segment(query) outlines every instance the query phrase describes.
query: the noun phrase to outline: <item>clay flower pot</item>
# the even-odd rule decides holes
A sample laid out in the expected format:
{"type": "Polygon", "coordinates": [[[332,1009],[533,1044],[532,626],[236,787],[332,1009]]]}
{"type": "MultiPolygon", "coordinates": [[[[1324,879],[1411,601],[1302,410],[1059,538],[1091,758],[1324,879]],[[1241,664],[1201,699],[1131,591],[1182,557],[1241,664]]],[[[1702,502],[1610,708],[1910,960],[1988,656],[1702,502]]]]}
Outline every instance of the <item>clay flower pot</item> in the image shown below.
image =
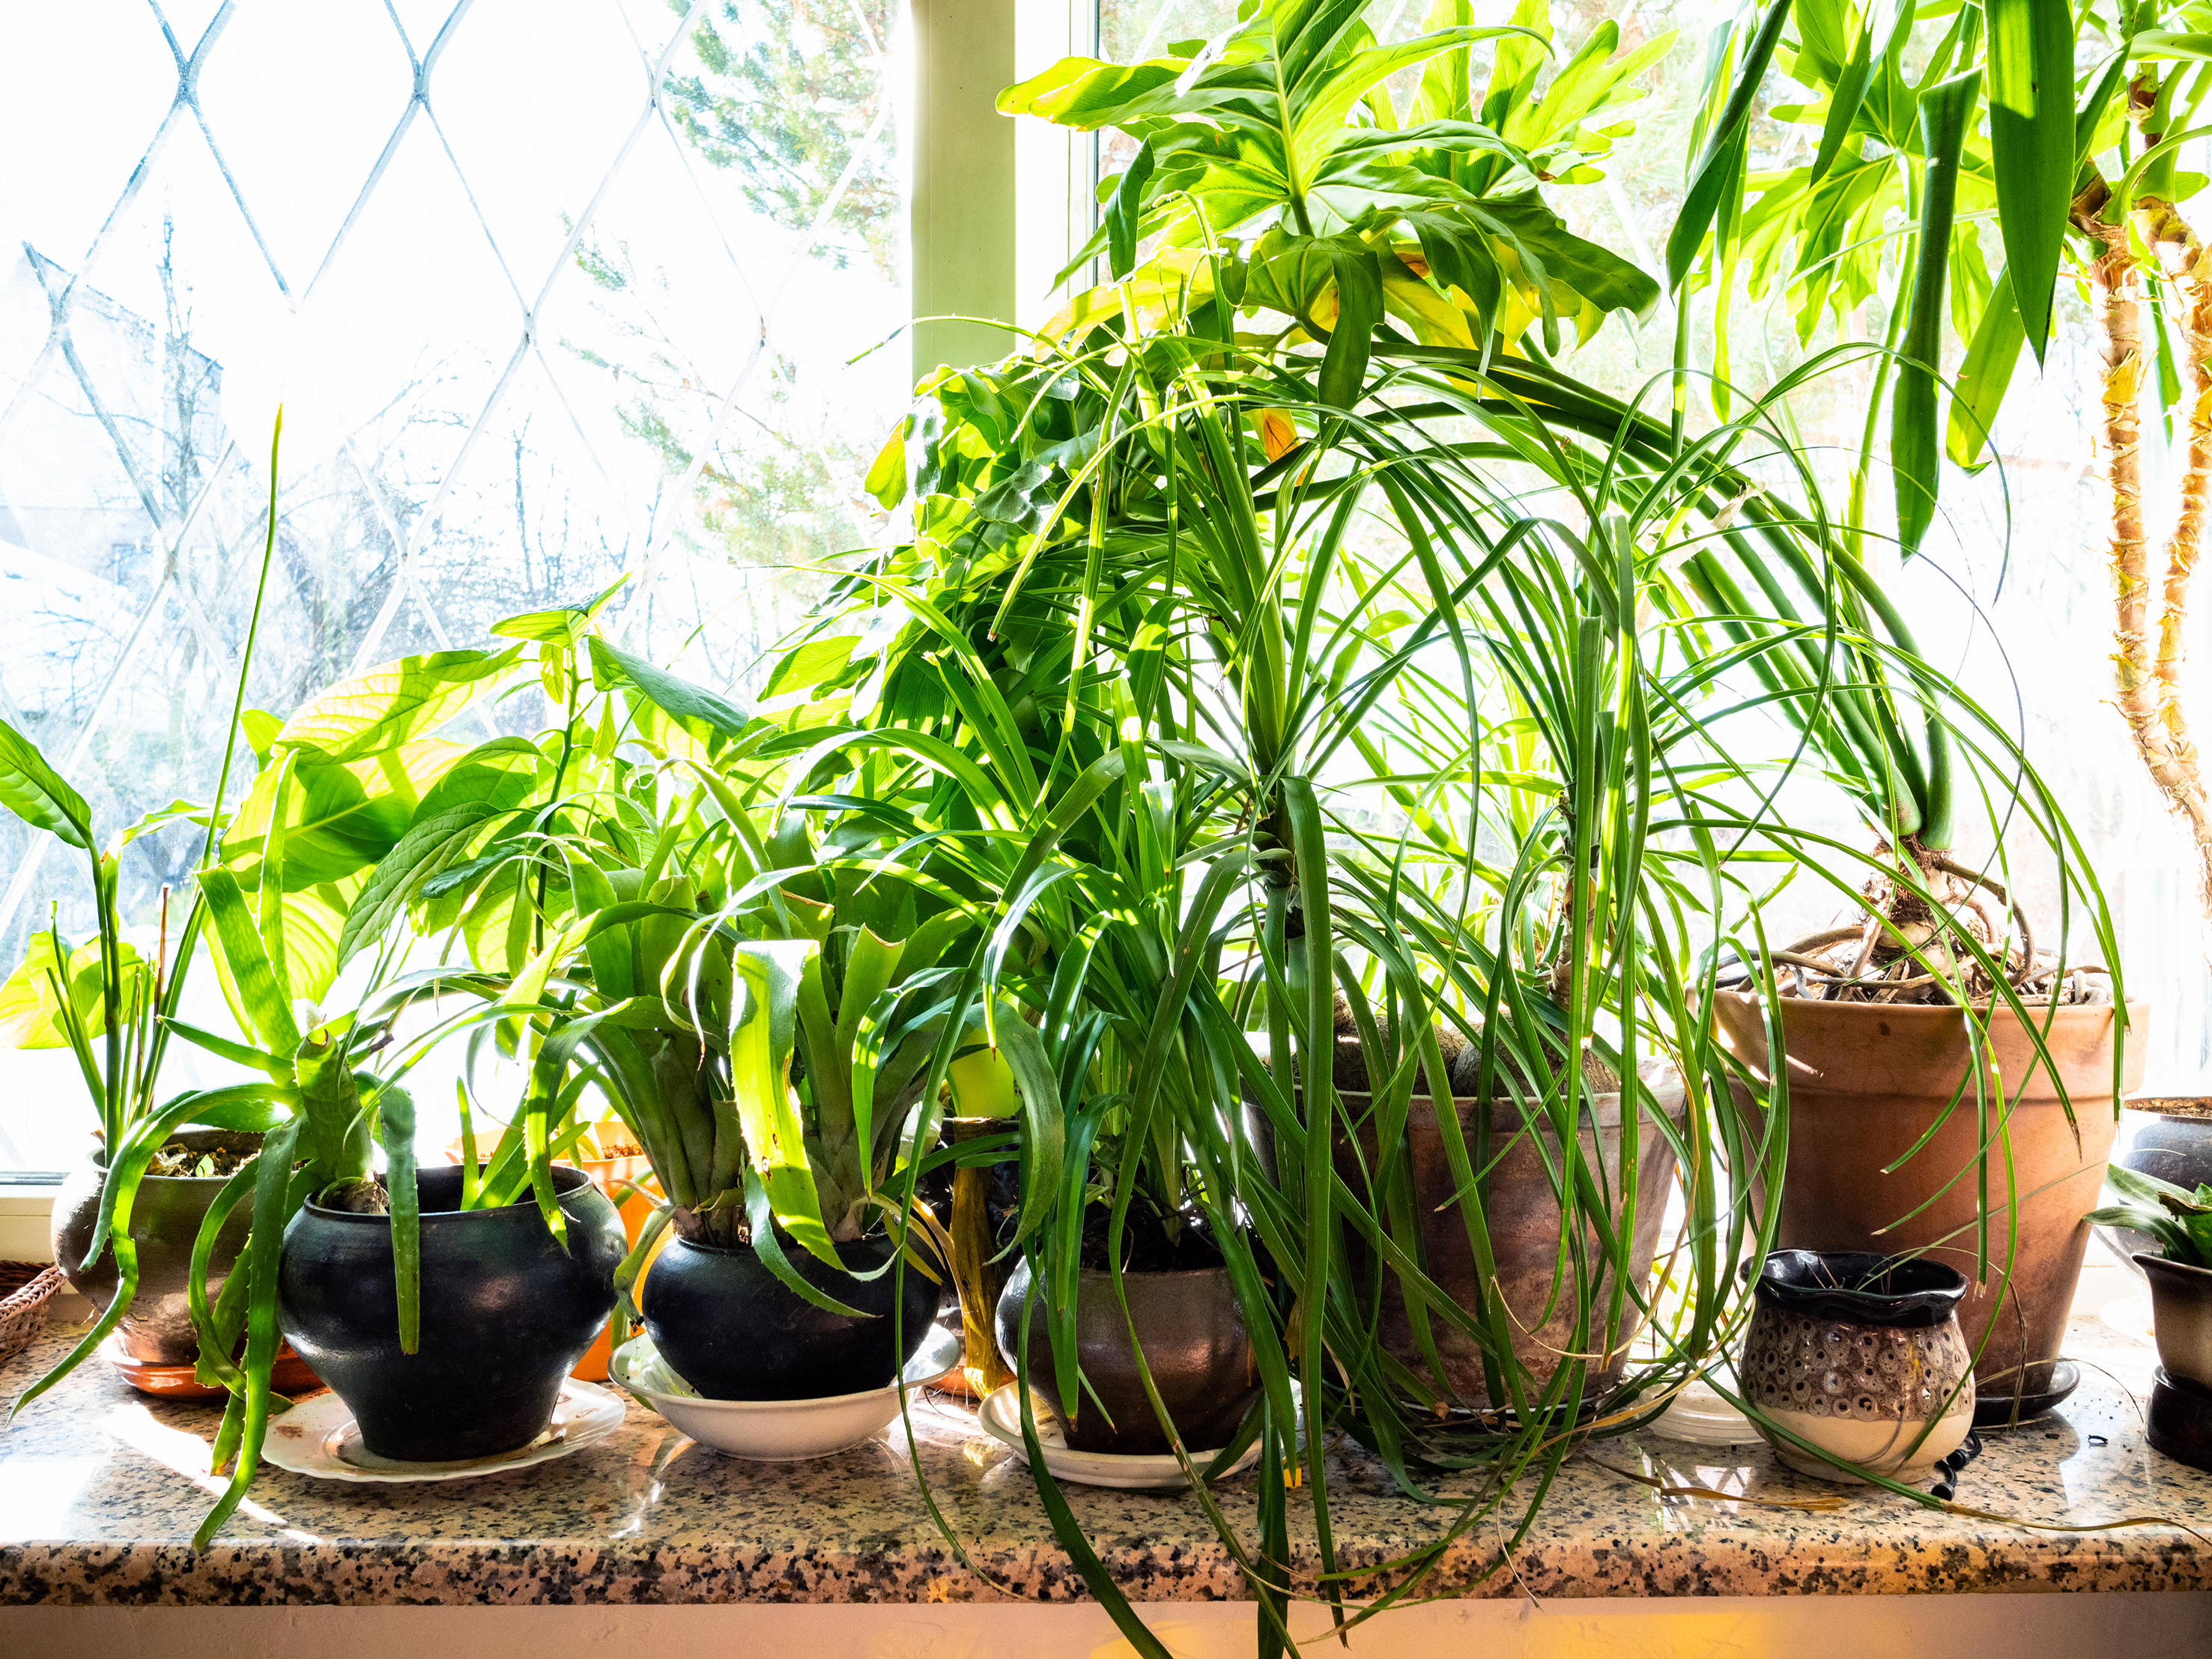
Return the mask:
{"type": "MultiPolygon", "coordinates": [[[[1777,1241],[1783,1249],[1926,1255],[1974,1274],[1979,1128],[1972,1088],[1951,1107],[1974,1053],[1964,1013],[1955,1007],[1859,1004],[1787,998],[1777,1000],[1788,1054],[1789,1146],[1777,1241]],[[1932,1140],[1892,1173],[1884,1174],[1942,1119],[1932,1140]]],[[[2094,1004],[2036,1012],[2073,1113],[2072,1121],[2019,1017],[2002,1008],[1989,1014],[1986,1058],[2010,1108],[2006,1120],[2017,1207],[2018,1246],[2006,1256],[2011,1210],[2003,1150],[1992,1147],[1989,1159],[1990,1278],[1966,1295],[1958,1316],[1970,1352],[1989,1334],[1975,1372],[1984,1395],[2014,1396],[2047,1391],[2064,1334],[2113,1136],[2115,1008],[2094,1004]]],[[[1771,1075],[1764,1014],[1752,995],[1725,992],[1716,998],[1716,1013],[1726,1043],[1759,1078],[1771,1075]]],[[[2124,1090],[2140,1082],[2147,1005],[2130,1002],[2124,1090]]],[[[1750,1090],[1730,1085],[1740,1108],[1759,1110],[1750,1090]]]]}
{"type": "Polygon", "coordinates": [[[1754,1419],[1785,1466],[1820,1479],[1858,1484],[1860,1477],[1812,1455],[1774,1431],[1778,1425],[1836,1458],[1906,1482],[1923,1478],[1962,1443],[1972,1428],[1975,1392],[1957,1313],[1969,1285],[1962,1273],[1926,1259],[1900,1261],[1869,1254],[1776,1250],[1766,1258],[1754,1283],[1754,1308],[1736,1370],[1754,1419]]]}
{"type": "MultiPolygon", "coordinates": [[[[653,1212],[652,1199],[646,1194],[660,1190],[652,1176],[648,1160],[641,1154],[576,1160],[576,1164],[590,1176],[595,1187],[614,1204],[621,1216],[629,1246],[635,1249],[653,1212]],[[641,1188],[617,1199],[617,1191],[633,1181],[641,1188]]],[[[609,1378],[611,1353],[611,1326],[603,1326],[592,1344],[569,1374],[581,1381],[601,1382],[609,1378]]]]}
{"type": "MultiPolygon", "coordinates": [[[[1030,1385],[1048,1401],[1063,1425],[1068,1447],[1079,1451],[1137,1456],[1167,1453],[1170,1445],[1143,1389],[1128,1322],[1133,1319],[1146,1366],[1188,1451],[1217,1450],[1229,1443],[1260,1391],[1256,1361],[1226,1267],[1183,1271],[1124,1273],[1121,1279],[1129,1314],[1126,1320],[1109,1273],[1079,1271],[1076,1315],[1079,1362],[1088,1386],[1079,1409],[1072,1413],[1060,1395],[1042,1287],[1030,1308],[1030,1385]]],[[[1026,1260],[1012,1274],[996,1307],[997,1343],[1010,1370],[1018,1369],[1022,1316],[1032,1275],[1026,1260]]]]}
{"type": "MultiPolygon", "coordinates": [[[[1546,1165],[1559,1163],[1559,1136],[1547,1118],[1532,1129],[1521,1108],[1508,1098],[1490,1104],[1487,1129],[1492,1156],[1484,1211],[1497,1270],[1493,1289],[1508,1310],[1514,1352],[1537,1389],[1544,1388],[1572,1347],[1577,1303],[1572,1268],[1553,1297],[1563,1217],[1546,1165]]],[[[1477,1271],[1434,1103],[1425,1095],[1411,1100],[1406,1126],[1415,1215],[1427,1274],[1461,1306],[1473,1312],[1480,1305],[1477,1271]]],[[[1630,1270],[1639,1289],[1650,1281],[1676,1156],[1652,1111],[1640,1112],[1637,1143],[1638,1205],[1629,1253],[1630,1270]]],[[[1624,1121],[1620,1093],[1597,1094],[1577,1128],[1582,1158],[1605,1181],[1609,1201],[1620,1205],[1624,1121]]],[[[1489,1406],[1482,1351],[1468,1336],[1434,1322],[1431,1331],[1449,1391],[1470,1406],[1489,1406]]],[[[1380,1338],[1386,1351],[1421,1375],[1428,1373],[1395,1274],[1384,1273],[1380,1338]]],[[[1600,1395],[1617,1382],[1637,1328],[1633,1303],[1607,1353],[1592,1356],[1583,1392],[1600,1395]]],[[[1679,1078],[1658,1073],[1647,1079],[1662,1111],[1678,1117],[1683,1097],[1679,1078]]],[[[1471,1157],[1482,1132],[1480,1103],[1471,1097],[1455,1103],[1471,1157]]],[[[1358,1189],[1361,1164],[1340,1146],[1338,1171],[1358,1189]]],[[[1370,1111],[1369,1095],[1343,1090],[1345,1107],[1358,1120],[1370,1111]]],[[[1610,1275],[1601,1272],[1591,1300],[1601,1318],[1612,1291],[1610,1275]]],[[[1376,1168],[1372,1138],[1363,1134],[1365,1170],[1376,1168]]],[[[1591,1260],[1603,1260],[1595,1231],[1589,1234],[1591,1260]]]]}

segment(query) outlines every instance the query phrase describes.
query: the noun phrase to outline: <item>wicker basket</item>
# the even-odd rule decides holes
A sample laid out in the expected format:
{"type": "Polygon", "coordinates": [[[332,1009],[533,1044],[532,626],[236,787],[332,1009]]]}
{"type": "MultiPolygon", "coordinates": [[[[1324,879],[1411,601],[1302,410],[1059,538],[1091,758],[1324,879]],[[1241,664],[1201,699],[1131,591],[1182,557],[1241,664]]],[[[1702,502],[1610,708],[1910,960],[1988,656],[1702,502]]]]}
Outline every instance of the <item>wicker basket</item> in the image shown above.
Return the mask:
{"type": "Polygon", "coordinates": [[[0,1362],[4,1362],[27,1347],[41,1333],[46,1322],[50,1303],[65,1282],[58,1267],[50,1263],[0,1261],[0,1362]]]}

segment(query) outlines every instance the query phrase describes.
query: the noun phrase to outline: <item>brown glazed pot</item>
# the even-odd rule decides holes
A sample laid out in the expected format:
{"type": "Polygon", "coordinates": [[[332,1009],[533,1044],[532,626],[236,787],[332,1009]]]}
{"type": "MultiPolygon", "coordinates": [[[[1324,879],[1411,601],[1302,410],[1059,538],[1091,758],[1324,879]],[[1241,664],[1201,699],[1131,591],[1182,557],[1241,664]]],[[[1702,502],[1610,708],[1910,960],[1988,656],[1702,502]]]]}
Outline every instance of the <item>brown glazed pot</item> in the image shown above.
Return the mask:
{"type": "MultiPolygon", "coordinates": [[[[1124,1273],[1122,1286],[1153,1382],[1189,1453],[1216,1450],[1228,1444],[1261,1390],[1255,1358],[1226,1267],[1180,1272],[1124,1273]]],[[[1069,1447],[1078,1450],[1133,1455],[1164,1454],[1170,1449],[1137,1370],[1129,1331],[1109,1273],[1084,1270],[1079,1273],[1077,1314],[1079,1362],[1090,1389],[1073,1417],[1060,1396],[1042,1289],[1032,1307],[1030,1352],[1032,1385],[1060,1416],[1069,1447]]],[[[996,1307],[997,1342],[1009,1369],[1018,1370],[1021,1314],[1032,1275],[1025,1261],[1012,1274],[996,1307]]]]}
{"type": "MultiPolygon", "coordinates": [[[[1484,1211],[1516,1358],[1540,1389],[1556,1372],[1572,1345],[1577,1294],[1572,1265],[1550,1319],[1534,1322],[1553,1298],[1563,1218],[1544,1162],[1519,1106],[1508,1100],[1492,1102],[1489,1110],[1492,1158],[1484,1211]]],[[[1407,1140],[1423,1260],[1427,1275],[1462,1308],[1473,1311],[1479,1304],[1476,1268],[1432,1099],[1417,1095],[1409,1102],[1407,1140]]],[[[1638,1152],[1639,1201],[1629,1259],[1638,1285],[1648,1285],[1674,1169],[1674,1151],[1650,1113],[1639,1114],[1638,1152]]],[[[1583,1113],[1577,1135],[1583,1158],[1601,1170],[1608,1199],[1620,1203],[1623,1128],[1620,1095],[1610,1092],[1595,1095],[1595,1115],[1583,1113]]],[[[1489,1406],[1481,1348],[1459,1332],[1432,1320],[1431,1331],[1449,1389],[1463,1405],[1489,1406]]],[[[1427,1372],[1395,1275],[1385,1272],[1380,1335],[1385,1351],[1419,1373],[1427,1372]]],[[[1584,1393],[1600,1394],[1617,1382],[1638,1324],[1633,1303],[1607,1354],[1591,1361],[1584,1393]]],[[[1645,1078],[1663,1111],[1677,1116],[1683,1097],[1679,1079],[1662,1073],[1645,1078]]],[[[1468,1097],[1455,1102],[1471,1158],[1477,1143],[1481,1103],[1468,1097]]],[[[1357,1192],[1364,1178],[1347,1145],[1339,1145],[1338,1172],[1357,1192]]],[[[1353,1091],[1339,1091],[1355,1119],[1368,1111],[1370,1096],[1353,1091]]],[[[1592,1307],[1601,1310],[1611,1294],[1610,1275],[1601,1273],[1592,1307]]],[[[1538,1130],[1556,1164],[1559,1137],[1547,1120],[1538,1130]]],[[[1371,1172],[1376,1153],[1370,1134],[1363,1133],[1362,1152],[1371,1172]]]]}
{"type": "MultiPolygon", "coordinates": [[[[193,1245],[206,1212],[225,1184],[224,1177],[148,1177],[140,1185],[132,1206],[131,1236],[137,1243],[140,1277],[132,1310],[122,1321],[117,1334],[125,1358],[157,1368],[191,1367],[198,1357],[198,1340],[191,1322],[187,1283],[193,1245]]],[[[71,1285],[96,1306],[105,1308],[118,1289],[118,1272],[112,1249],[105,1250],[91,1270],[80,1267],[94,1238],[106,1175],[104,1149],[94,1152],[65,1178],[54,1200],[51,1236],[57,1261],[71,1285]]],[[[209,1293],[216,1295],[247,1237],[251,1203],[234,1210],[222,1231],[210,1264],[209,1293]]],[[[216,1130],[185,1130],[170,1138],[196,1152],[258,1150],[260,1134],[216,1130]]]]}
{"type": "Polygon", "coordinates": [[[2167,1376],[2212,1392],[2212,1269],[2167,1260],[2161,1254],[2139,1253],[2134,1261],[2148,1279],[2154,1310],[2154,1334],[2162,1369],[2167,1376]]]}
{"type": "MultiPolygon", "coordinates": [[[[1880,1171],[1905,1155],[1948,1106],[1972,1054],[1964,1013],[1954,1007],[1854,1004],[1779,998],[1789,1060],[1789,1142],[1777,1248],[1924,1255],[1974,1277],[1978,1114],[1969,1091],[1929,1145],[1889,1176],[1880,1171]]],[[[1974,1285],[1958,1312],[1970,1350],[1990,1333],[1975,1372],[1984,1395],[2011,1396],[2047,1390],[2063,1340],[2114,1132],[2113,1006],[2063,1007],[2037,1018],[2075,1115],[2071,1124],[2051,1077],[2016,1015],[2001,1008],[1989,1018],[1990,1055],[2012,1106],[2008,1124],[2019,1211],[2018,1243],[2001,1310],[1996,1292],[2009,1226],[2002,1152],[1990,1149],[1990,1281],[1974,1285]]],[[[1723,1040],[1758,1077],[1769,1075],[1764,1014],[1748,994],[1723,993],[1715,1002],[1723,1040]]],[[[2143,1045],[2129,1045],[2122,1089],[2141,1082],[2143,1045]]],[[[2129,1027],[2140,1034],[2148,1018],[2147,1004],[2128,1005],[2129,1027]]],[[[1740,1109],[1759,1109],[1743,1085],[1730,1084],[1740,1109]]]]}

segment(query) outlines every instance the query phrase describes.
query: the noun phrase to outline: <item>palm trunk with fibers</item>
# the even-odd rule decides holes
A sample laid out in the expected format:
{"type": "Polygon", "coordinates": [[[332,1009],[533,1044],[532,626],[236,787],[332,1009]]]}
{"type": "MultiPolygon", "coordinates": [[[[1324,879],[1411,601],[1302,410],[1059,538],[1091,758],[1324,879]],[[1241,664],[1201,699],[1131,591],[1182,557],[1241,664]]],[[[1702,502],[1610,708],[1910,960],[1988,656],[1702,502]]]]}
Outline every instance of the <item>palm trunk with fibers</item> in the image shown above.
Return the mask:
{"type": "Polygon", "coordinates": [[[2174,804],[2186,810],[2166,741],[2152,645],[2148,552],[2142,509],[2139,394],[2143,368],[2140,333],[2139,279],[2128,246],[2127,225],[2101,219],[2102,201],[2090,207],[2086,198],[2077,201],[2077,223],[2100,243],[2103,251],[2087,267],[2094,317],[2106,357],[2100,401],[2112,504],[2110,567],[2114,592],[2114,659],[2118,708],[2154,781],[2174,804]]]}
{"type": "Polygon", "coordinates": [[[2212,260],[2172,204],[2159,198],[2142,198],[2136,207],[2136,223],[2142,242],[2154,251],[2176,300],[2173,312],[2182,336],[2188,435],[2178,517],[2167,549],[2151,689],[2158,725],[2136,732],[2146,758],[2154,781],[2173,807],[2185,817],[2200,861],[2200,902],[2212,915],[2212,804],[2208,804],[2197,751],[2190,736],[2179,686],[2189,583],[2203,544],[2207,507],[2212,505],[2212,260]]]}

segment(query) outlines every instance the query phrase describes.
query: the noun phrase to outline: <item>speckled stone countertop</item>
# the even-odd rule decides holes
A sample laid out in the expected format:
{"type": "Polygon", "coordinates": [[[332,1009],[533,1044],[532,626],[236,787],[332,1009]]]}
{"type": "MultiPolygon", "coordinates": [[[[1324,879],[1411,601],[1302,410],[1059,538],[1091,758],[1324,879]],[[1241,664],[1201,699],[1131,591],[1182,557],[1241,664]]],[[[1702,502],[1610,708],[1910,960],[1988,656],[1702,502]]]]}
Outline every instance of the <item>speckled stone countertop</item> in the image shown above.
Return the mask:
{"type": "MultiPolygon", "coordinates": [[[[226,1537],[202,1553],[187,1542],[214,1486],[206,1472],[214,1410],[138,1397],[91,1364],[0,1437],[0,1604],[471,1604],[1080,1600],[1085,1593],[1021,1466],[954,1404],[917,1407],[920,1462],[971,1565],[964,1565],[929,1519],[897,1425],[863,1448],[809,1465],[757,1465],[722,1459],[633,1403],[620,1432],[571,1456],[512,1474],[451,1484],[383,1487],[317,1483],[266,1466],[226,1537]]],[[[2212,1480],[2148,1450],[2139,1425],[2152,1353],[2096,1321],[2080,1320],[2069,1344],[2090,1376],[2062,1413],[1994,1436],[1962,1480],[1958,1502],[1985,1514],[1936,1513],[1885,1494],[1810,1512],[1756,1503],[1841,1492],[1783,1471],[1763,1447],[1708,1448],[1644,1434],[1603,1442],[1565,1465],[1531,1532],[1500,1569],[1504,1532],[1493,1523],[1453,1543],[1426,1593],[1540,1597],[2212,1589],[2212,1480]],[[2154,1523],[2100,1532],[2062,1529],[2143,1516],[2154,1523]]],[[[1244,1584],[1191,1497],[1068,1488],[1075,1511],[1111,1571],[1133,1597],[1155,1600],[1239,1599],[1244,1584]]],[[[1350,1448],[1330,1461],[1334,1534],[1347,1566],[1383,1564],[1442,1535],[1453,1512],[1406,1501],[1364,1454],[1350,1448]]],[[[57,1332],[0,1371],[0,1399],[12,1398],[65,1348],[57,1332]]],[[[1248,1541],[1256,1536],[1251,1475],[1221,1484],[1222,1506],[1248,1541]]]]}

